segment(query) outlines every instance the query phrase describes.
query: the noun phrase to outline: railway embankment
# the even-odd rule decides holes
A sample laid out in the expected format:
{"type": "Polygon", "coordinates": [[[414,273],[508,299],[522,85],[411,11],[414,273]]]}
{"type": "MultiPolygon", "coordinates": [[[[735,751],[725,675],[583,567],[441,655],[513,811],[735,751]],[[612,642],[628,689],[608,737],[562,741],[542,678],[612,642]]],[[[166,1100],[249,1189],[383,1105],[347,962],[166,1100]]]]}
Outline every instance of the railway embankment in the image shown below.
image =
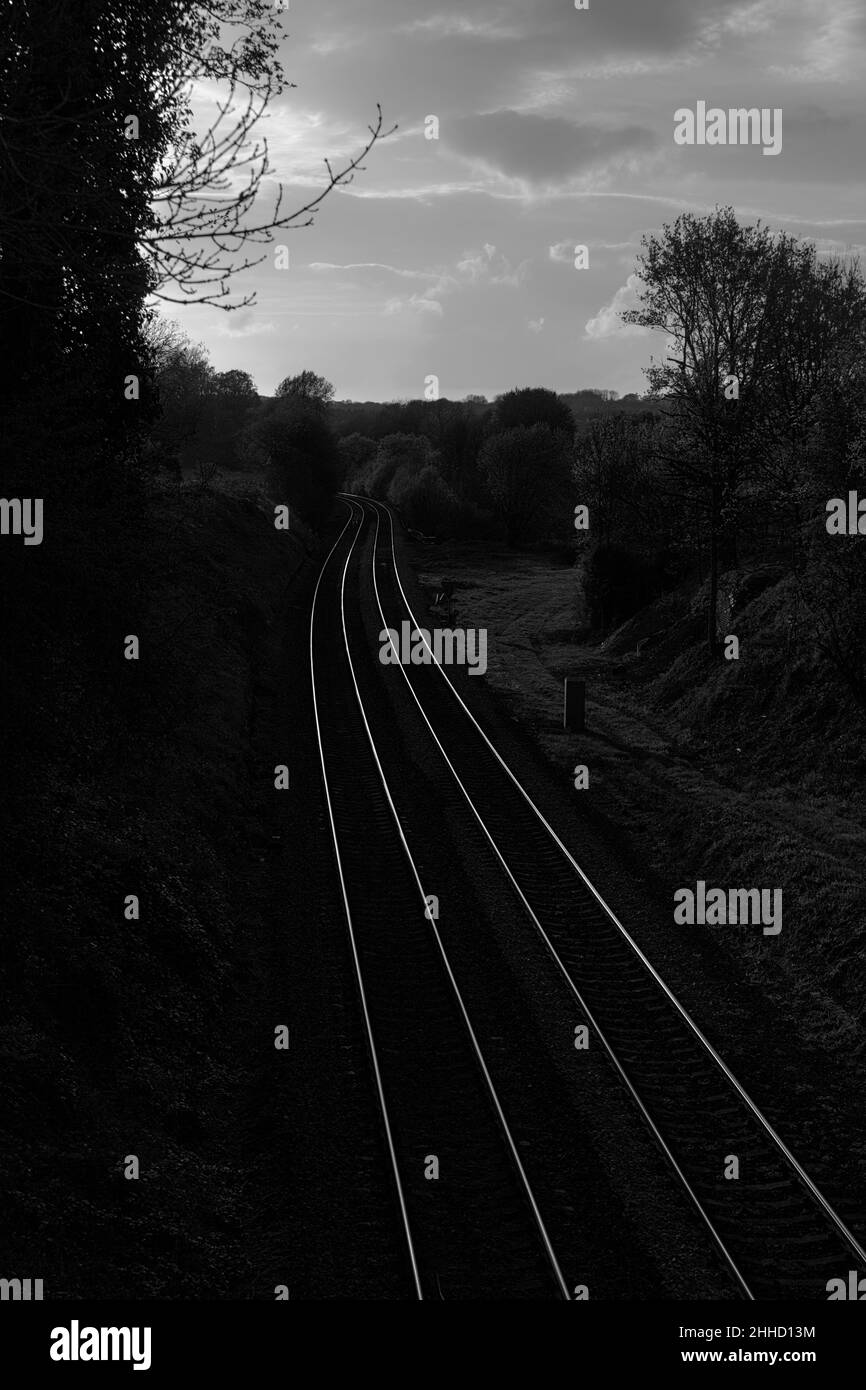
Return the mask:
{"type": "Polygon", "coordinates": [[[866,762],[863,715],[817,654],[791,630],[792,599],[783,582],[760,587],[736,609],[730,628],[740,639],[740,660],[712,664],[704,653],[700,593],[680,593],[644,611],[601,643],[586,639],[577,570],[546,556],[453,543],[430,546],[410,542],[406,549],[429,601],[448,582],[458,623],[487,630],[487,685],[502,708],[527,733],[569,790],[575,765],[587,766],[589,786],[571,793],[573,815],[606,831],[612,842],[640,864],[670,905],[672,934],[674,890],[698,883],[783,889],[785,926],[776,938],[704,925],[689,930],[711,933],[746,975],[796,1019],[800,1034],[844,1062],[863,1056],[866,976],[862,962],[866,927],[866,762]],[[577,736],[562,729],[562,687],[566,675],[586,680],[587,731],[577,736]]]}
{"type": "Polygon", "coordinates": [[[5,755],[4,878],[7,923],[2,944],[2,1025],[7,1062],[1,1087],[9,1149],[4,1155],[4,1270],[42,1278],[46,1297],[270,1297],[277,1276],[256,1238],[277,1155],[261,1110],[275,1108],[274,1028],[290,1010],[279,983],[288,977],[288,949],[274,914],[298,915],[292,884],[273,867],[291,831],[291,809],[274,790],[274,763],[289,762],[302,786],[305,779],[287,732],[306,705],[299,667],[285,644],[294,604],[303,608],[318,565],[312,536],[275,530],[273,506],[256,483],[235,490],[174,488],[152,498],[144,520],[125,533],[123,513],[88,514],[83,524],[56,530],[26,574],[27,604],[8,616],[7,675],[15,689],[5,755]],[[130,637],[137,638],[137,659],[126,659],[130,637]]]}

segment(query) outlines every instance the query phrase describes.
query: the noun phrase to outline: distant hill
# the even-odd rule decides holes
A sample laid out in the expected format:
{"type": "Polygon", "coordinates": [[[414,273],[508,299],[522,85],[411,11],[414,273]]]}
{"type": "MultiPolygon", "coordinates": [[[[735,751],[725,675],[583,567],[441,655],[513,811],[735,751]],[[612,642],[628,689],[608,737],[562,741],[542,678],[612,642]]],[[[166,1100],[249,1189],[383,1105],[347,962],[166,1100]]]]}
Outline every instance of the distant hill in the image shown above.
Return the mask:
{"type": "MultiPolygon", "coordinates": [[[[487,400],[480,396],[470,396],[462,400],[450,400],[444,397],[435,403],[421,400],[380,402],[372,401],[333,400],[329,406],[329,416],[335,432],[340,436],[355,432],[375,438],[396,432],[421,433],[429,430],[431,418],[439,419],[439,412],[449,406],[461,407],[474,418],[485,416],[496,399],[487,400]]],[[[597,417],[617,414],[638,415],[657,407],[653,398],[632,393],[620,397],[616,391],[597,388],[587,388],[571,393],[557,393],[568,406],[578,425],[597,417]]]]}

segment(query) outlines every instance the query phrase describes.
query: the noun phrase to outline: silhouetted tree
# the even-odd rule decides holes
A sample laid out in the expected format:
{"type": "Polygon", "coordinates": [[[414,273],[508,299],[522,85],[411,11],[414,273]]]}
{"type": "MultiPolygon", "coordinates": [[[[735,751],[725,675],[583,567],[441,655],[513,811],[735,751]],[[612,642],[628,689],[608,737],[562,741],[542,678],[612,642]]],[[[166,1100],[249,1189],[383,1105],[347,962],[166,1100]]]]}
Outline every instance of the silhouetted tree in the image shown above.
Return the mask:
{"type": "Polygon", "coordinates": [[[333,385],[323,377],[309,370],[305,370],[298,374],[284,378],[276,388],[275,397],[292,397],[323,409],[329,404],[335,394],[333,385]]]}
{"type": "Polygon", "coordinates": [[[500,431],[522,426],[545,425],[554,430],[572,431],[573,419],[567,405],[551,390],[540,387],[514,388],[496,398],[493,415],[493,429],[500,431]]]}
{"type": "Polygon", "coordinates": [[[562,534],[571,514],[569,506],[572,483],[572,446],[570,432],[555,430],[544,424],[519,426],[491,436],[482,449],[479,464],[496,511],[505,523],[509,545],[516,545],[538,534],[545,525],[562,534]]]}
{"type": "Polygon", "coordinates": [[[764,226],[742,227],[729,207],[702,218],[684,213],[658,236],[645,237],[637,268],[641,279],[640,308],[623,313],[624,321],[665,331],[669,342],[668,356],[646,369],[653,394],[667,399],[666,421],[673,433],[672,447],[665,453],[668,464],[700,504],[706,516],[710,555],[707,622],[708,646],[714,655],[719,652],[716,616],[719,572],[736,564],[736,507],[742,482],[755,461],[757,432],[772,399],[774,372],[792,285],[810,273],[813,251],[784,233],[774,238],[764,226]]]}
{"type": "Polygon", "coordinates": [[[174,457],[187,464],[196,460],[196,445],[214,390],[214,373],[204,347],[185,338],[164,353],[155,373],[156,390],[160,413],[151,433],[155,445],[163,450],[169,460],[174,457]]]}
{"type": "Polygon", "coordinates": [[[645,529],[656,533],[670,499],[659,498],[659,477],[651,476],[653,437],[652,427],[632,416],[609,415],[593,421],[584,435],[578,435],[575,445],[575,501],[588,506],[591,519],[591,534],[594,542],[627,541],[634,546],[636,534],[645,529]]]}
{"type": "Polygon", "coordinates": [[[319,404],[290,395],[270,400],[262,400],[249,414],[240,447],[244,460],[266,470],[271,492],[279,501],[289,504],[311,525],[318,525],[327,515],[340,480],[340,458],[335,437],[319,404]]]}

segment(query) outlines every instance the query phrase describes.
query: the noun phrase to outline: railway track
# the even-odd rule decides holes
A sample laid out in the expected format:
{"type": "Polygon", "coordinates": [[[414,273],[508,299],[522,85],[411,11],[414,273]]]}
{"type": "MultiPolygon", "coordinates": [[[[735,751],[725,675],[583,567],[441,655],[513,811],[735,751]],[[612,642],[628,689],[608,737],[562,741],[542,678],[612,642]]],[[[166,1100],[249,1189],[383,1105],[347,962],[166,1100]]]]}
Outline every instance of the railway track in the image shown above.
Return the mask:
{"type": "MultiPolygon", "coordinates": [[[[665,983],[500,756],[446,672],[435,663],[381,668],[381,678],[405,684],[441,760],[441,776],[453,779],[466,813],[483,837],[491,864],[505,877],[558,982],[590,1029],[593,1047],[601,1047],[730,1276],[735,1290],[746,1299],[826,1299],[827,1280],[845,1276],[852,1262],[866,1269],[866,1253],[851,1228],[852,1217],[831,1203],[665,983]],[[732,1156],[739,1162],[737,1179],[723,1176],[732,1156]]],[[[399,630],[404,619],[419,627],[399,576],[392,512],[379,503],[353,498],[349,504],[366,512],[374,528],[370,579],[382,627],[399,630]]]]}
{"type": "Polygon", "coordinates": [[[407,1272],[407,1296],[417,1299],[569,1299],[570,1293],[447,954],[416,863],[402,827],[371,731],[353,659],[351,634],[363,644],[356,567],[363,509],[350,503],[351,515],[325,562],[315,590],[310,621],[310,660],[315,718],[330,829],[388,1165],[393,1183],[407,1272]]]}

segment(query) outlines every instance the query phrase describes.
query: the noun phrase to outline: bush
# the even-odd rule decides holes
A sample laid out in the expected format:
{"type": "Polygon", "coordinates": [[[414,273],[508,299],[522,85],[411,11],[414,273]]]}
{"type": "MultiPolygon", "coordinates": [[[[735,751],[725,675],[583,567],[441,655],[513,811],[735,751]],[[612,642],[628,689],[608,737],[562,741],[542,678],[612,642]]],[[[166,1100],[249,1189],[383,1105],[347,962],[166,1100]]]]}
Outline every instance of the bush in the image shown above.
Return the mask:
{"type": "Polygon", "coordinates": [[[372,461],[378,449],[377,441],[357,432],[338,439],[338,450],[341,462],[341,480],[348,489],[352,490],[355,482],[372,461]]]}
{"type": "Polygon", "coordinates": [[[388,489],[386,500],[399,509],[407,524],[421,530],[439,534],[450,532],[459,502],[434,465],[428,463],[419,472],[404,468],[399,470],[388,489]]]}
{"type": "Polygon", "coordinates": [[[406,524],[427,534],[469,540],[502,541],[504,533],[502,525],[492,514],[457,496],[442,476],[437,466],[431,462],[418,471],[405,468],[399,469],[388,490],[386,500],[399,510],[406,524]]]}
{"type": "Polygon", "coordinates": [[[389,488],[398,472],[404,470],[411,474],[421,472],[435,457],[428,439],[424,436],[412,434],[391,434],[381,440],[374,456],[361,467],[354,480],[355,490],[371,497],[384,501],[389,488]]]}
{"type": "Polygon", "coordinates": [[[658,596],[664,586],[662,572],[658,563],[617,543],[598,543],[589,550],[584,563],[583,576],[583,589],[591,626],[596,630],[607,631],[621,624],[658,596]]]}

